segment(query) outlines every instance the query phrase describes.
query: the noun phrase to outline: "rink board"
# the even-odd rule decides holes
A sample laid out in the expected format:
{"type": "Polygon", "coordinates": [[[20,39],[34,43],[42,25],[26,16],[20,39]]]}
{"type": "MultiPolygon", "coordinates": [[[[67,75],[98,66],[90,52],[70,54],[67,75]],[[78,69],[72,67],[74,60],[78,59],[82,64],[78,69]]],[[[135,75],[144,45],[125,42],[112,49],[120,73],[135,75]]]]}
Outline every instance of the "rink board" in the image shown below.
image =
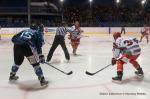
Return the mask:
{"type": "MultiPolygon", "coordinates": [[[[121,31],[121,27],[110,27],[112,28],[106,27],[82,27],[81,29],[84,31],[83,34],[98,35],[110,34],[109,33],[111,34],[115,32],[119,32],[121,31]]],[[[25,29],[29,29],[27,28],[1,28],[0,33],[2,36],[12,36],[17,33],[25,29]]],[[[125,30],[126,30],[126,34],[131,35],[140,35],[140,32],[142,27],[126,27],[125,30]]],[[[54,35],[56,30],[56,27],[51,28],[47,28],[46,26],[45,31],[45,35],[54,35]]]]}

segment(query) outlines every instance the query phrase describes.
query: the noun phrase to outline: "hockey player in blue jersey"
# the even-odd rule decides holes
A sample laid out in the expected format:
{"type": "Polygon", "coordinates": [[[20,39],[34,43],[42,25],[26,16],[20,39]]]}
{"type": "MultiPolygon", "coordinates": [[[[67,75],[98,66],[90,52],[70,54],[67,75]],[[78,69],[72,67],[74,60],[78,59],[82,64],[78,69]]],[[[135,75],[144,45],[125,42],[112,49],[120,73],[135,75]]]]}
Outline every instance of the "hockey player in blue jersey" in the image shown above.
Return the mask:
{"type": "Polygon", "coordinates": [[[36,75],[37,75],[41,85],[42,86],[48,85],[48,81],[46,81],[41,68],[40,65],[40,63],[44,63],[45,61],[44,55],[42,55],[42,46],[44,41],[43,36],[43,30],[42,30],[44,27],[42,25],[38,26],[34,24],[33,23],[30,27],[30,29],[27,29],[20,32],[14,36],[13,35],[12,41],[14,44],[13,53],[14,51],[14,64],[11,69],[9,80],[10,81],[15,81],[19,78],[16,74],[20,66],[23,63],[24,59],[25,56],[33,67],[36,75]]]}

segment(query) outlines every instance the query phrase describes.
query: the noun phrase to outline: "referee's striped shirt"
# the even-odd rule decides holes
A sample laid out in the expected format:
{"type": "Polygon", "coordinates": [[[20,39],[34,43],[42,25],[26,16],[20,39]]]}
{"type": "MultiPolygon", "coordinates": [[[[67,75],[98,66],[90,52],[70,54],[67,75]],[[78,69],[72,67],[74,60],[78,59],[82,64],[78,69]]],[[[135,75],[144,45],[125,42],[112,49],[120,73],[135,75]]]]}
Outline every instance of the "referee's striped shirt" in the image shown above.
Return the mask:
{"type": "Polygon", "coordinates": [[[64,37],[66,37],[64,36],[68,33],[66,32],[72,32],[70,31],[72,30],[67,27],[58,27],[56,30],[56,35],[60,35],[64,37]]]}

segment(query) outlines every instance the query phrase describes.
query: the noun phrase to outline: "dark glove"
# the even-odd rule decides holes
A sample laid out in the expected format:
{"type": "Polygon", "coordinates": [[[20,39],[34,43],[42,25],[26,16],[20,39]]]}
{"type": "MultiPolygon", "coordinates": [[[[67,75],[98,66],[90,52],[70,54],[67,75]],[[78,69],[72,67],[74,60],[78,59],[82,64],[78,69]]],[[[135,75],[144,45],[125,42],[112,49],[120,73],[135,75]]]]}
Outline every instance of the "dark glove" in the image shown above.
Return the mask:
{"type": "Polygon", "coordinates": [[[44,55],[40,55],[39,58],[40,63],[44,64],[45,62],[45,56],[44,55]]]}
{"type": "Polygon", "coordinates": [[[112,61],[112,65],[115,65],[117,61],[117,59],[113,58],[112,59],[111,63],[112,61]]]}
{"type": "Polygon", "coordinates": [[[115,48],[115,49],[119,47],[115,44],[117,43],[113,43],[113,48],[115,48]]]}

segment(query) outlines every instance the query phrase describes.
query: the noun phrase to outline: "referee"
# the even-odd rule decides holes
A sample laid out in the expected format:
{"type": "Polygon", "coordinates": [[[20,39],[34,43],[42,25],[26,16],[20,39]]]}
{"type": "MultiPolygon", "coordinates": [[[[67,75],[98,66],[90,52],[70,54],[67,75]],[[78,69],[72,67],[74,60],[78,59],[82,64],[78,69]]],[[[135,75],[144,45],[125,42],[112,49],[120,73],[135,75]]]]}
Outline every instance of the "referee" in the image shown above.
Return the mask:
{"type": "Polygon", "coordinates": [[[58,46],[60,44],[64,52],[66,60],[70,61],[68,60],[70,60],[70,56],[66,47],[65,40],[65,34],[66,36],[67,32],[71,32],[72,31],[67,28],[69,27],[64,26],[67,24],[63,23],[62,22],[62,26],[57,28],[56,30],[56,34],[51,48],[47,56],[47,61],[48,63],[51,59],[55,50],[58,46]]]}

